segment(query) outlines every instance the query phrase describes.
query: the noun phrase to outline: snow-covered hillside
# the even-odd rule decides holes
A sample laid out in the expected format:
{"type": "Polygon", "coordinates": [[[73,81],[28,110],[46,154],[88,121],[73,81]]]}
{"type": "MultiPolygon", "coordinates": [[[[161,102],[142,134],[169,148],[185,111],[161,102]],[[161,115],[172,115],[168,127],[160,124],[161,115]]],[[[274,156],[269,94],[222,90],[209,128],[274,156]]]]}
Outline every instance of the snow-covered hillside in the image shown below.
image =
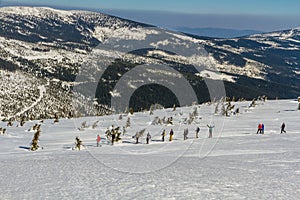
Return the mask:
{"type": "MultiPolygon", "coordinates": [[[[83,11],[65,11],[41,7],[2,7],[0,12],[0,91],[4,91],[0,97],[1,106],[0,114],[0,118],[21,117],[16,115],[24,109],[29,108],[25,113],[27,119],[40,119],[42,115],[46,118],[53,118],[56,112],[63,117],[75,112],[72,102],[72,89],[74,85],[92,86],[98,89],[88,92],[89,96],[75,93],[80,97],[75,101],[88,113],[95,115],[102,112],[91,112],[92,106],[86,104],[96,98],[101,107],[111,107],[111,98],[121,93],[114,88],[126,73],[140,65],[165,65],[175,70],[184,77],[196,93],[198,102],[210,101],[205,80],[219,80],[224,82],[227,96],[252,99],[258,96],[266,95],[271,98],[293,98],[299,95],[299,57],[299,29],[278,32],[233,39],[216,39],[191,36],[99,13],[83,11]],[[44,94],[39,102],[35,101],[40,97],[38,87],[45,87],[44,94]],[[22,84],[22,93],[13,91],[16,84],[22,84]],[[14,82],[12,78],[6,77],[20,77],[20,81],[14,82]],[[82,72],[89,73],[78,79],[82,72]],[[30,107],[35,102],[34,107],[30,107]]],[[[151,93],[152,88],[143,91],[136,99],[142,102],[134,102],[132,106],[138,104],[134,109],[139,110],[157,102],[168,106],[177,103],[170,98],[170,102],[160,102],[152,97],[144,101],[143,97],[151,93]]],[[[141,73],[137,80],[125,84],[129,88],[139,88],[138,83],[144,81],[141,73]]],[[[170,73],[165,70],[152,70],[152,75],[163,76],[170,73]]],[[[157,83],[155,80],[148,78],[149,84],[157,83]]],[[[151,94],[156,97],[167,93],[163,91],[157,95],[151,94]]],[[[165,80],[171,80],[173,76],[165,76],[165,80]]]]}
{"type": "Polygon", "coordinates": [[[1,199],[34,199],[39,198],[46,199],[298,199],[300,178],[300,151],[299,147],[300,133],[298,102],[294,100],[282,100],[278,101],[257,101],[255,107],[249,108],[250,102],[232,102],[235,107],[240,109],[239,114],[226,117],[215,113],[215,104],[205,104],[179,108],[174,111],[170,109],[155,110],[152,116],[147,112],[128,114],[84,118],[74,119],[61,119],[59,123],[53,124],[53,120],[37,121],[29,121],[22,127],[15,121],[12,127],[7,127],[6,123],[1,122],[0,127],[6,128],[6,134],[0,136],[0,156],[1,162],[0,187],[1,199]],[[106,139],[104,133],[111,125],[124,127],[129,117],[131,122],[125,134],[121,136],[122,141],[112,146],[106,139]],[[34,152],[27,149],[35,131],[28,130],[36,123],[41,124],[41,134],[39,144],[44,148],[34,152]],[[136,145],[132,136],[143,128],[152,135],[152,140],[147,146],[145,139],[146,134],[140,139],[140,143],[136,145]],[[82,151],[72,150],[77,135],[86,147],[82,151]],[[161,125],[154,122],[163,117],[167,118],[173,117],[173,125],[161,125]],[[256,134],[258,123],[265,123],[265,135],[256,134]],[[207,124],[215,124],[212,138],[208,138],[208,131],[207,124]],[[280,134],[280,126],[285,121],[287,134],[280,134]],[[189,131],[188,139],[183,141],[183,131],[187,127],[189,131]],[[161,142],[161,134],[164,128],[167,132],[166,141],[161,142]],[[174,141],[168,142],[170,129],[174,130],[174,141]],[[101,147],[96,147],[96,134],[101,136],[101,147]],[[200,129],[199,139],[195,139],[195,130],[198,125],[200,129]],[[192,123],[188,123],[191,113],[195,113],[192,123]],[[85,128],[81,125],[86,124],[85,128]]]}

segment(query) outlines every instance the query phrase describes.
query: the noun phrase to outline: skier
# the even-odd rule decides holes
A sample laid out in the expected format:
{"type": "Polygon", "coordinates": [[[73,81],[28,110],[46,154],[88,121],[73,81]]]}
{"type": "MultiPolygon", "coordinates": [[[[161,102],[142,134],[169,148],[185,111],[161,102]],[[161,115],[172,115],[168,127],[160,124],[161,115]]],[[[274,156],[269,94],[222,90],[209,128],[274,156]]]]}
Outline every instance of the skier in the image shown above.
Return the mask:
{"type": "Polygon", "coordinates": [[[151,139],[151,134],[150,136],[149,131],[146,138],[146,143],[149,144],[149,140],[151,139]]]}
{"type": "Polygon", "coordinates": [[[285,128],[285,123],[282,123],[281,128],[281,135],[283,132],[286,133],[285,128]]]}
{"type": "Polygon", "coordinates": [[[173,139],[173,135],[174,135],[173,129],[171,129],[170,134],[169,142],[170,141],[174,140],[173,139]]]}
{"type": "Polygon", "coordinates": [[[200,129],[201,128],[197,127],[196,132],[196,138],[200,137],[198,135],[200,131],[200,129]]]}
{"type": "Polygon", "coordinates": [[[165,129],[164,129],[161,135],[162,135],[162,142],[166,141],[165,140],[165,137],[166,133],[165,129]]]}
{"type": "Polygon", "coordinates": [[[212,137],[213,128],[216,126],[212,125],[208,125],[207,123],[207,127],[209,128],[209,138],[213,138],[212,137]]]}
{"type": "Polygon", "coordinates": [[[97,140],[97,147],[99,147],[99,145],[101,138],[99,134],[97,136],[96,142],[97,140]]]}
{"type": "Polygon", "coordinates": [[[261,129],[261,134],[264,134],[264,124],[262,124],[261,129]]]}
{"type": "Polygon", "coordinates": [[[262,124],[260,122],[258,126],[257,134],[260,133],[261,135],[262,131],[262,124]]]}
{"type": "Polygon", "coordinates": [[[184,140],[187,140],[188,136],[187,138],[188,133],[188,129],[186,129],[188,128],[184,129],[184,135],[183,133],[184,137],[184,140]]]}

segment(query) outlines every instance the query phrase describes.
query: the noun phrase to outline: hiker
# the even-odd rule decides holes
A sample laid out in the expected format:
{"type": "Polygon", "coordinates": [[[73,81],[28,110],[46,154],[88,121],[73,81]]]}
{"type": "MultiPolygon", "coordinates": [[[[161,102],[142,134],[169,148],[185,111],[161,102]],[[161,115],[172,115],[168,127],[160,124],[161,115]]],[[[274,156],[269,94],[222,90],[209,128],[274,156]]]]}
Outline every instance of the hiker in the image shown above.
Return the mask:
{"type": "Polygon", "coordinates": [[[285,123],[282,123],[281,128],[281,135],[283,132],[286,133],[285,128],[285,123]]]}
{"type": "Polygon", "coordinates": [[[162,142],[166,141],[165,140],[165,137],[166,133],[165,129],[164,129],[161,135],[162,135],[162,142]]]}
{"type": "Polygon", "coordinates": [[[188,129],[186,129],[188,128],[184,129],[184,135],[183,133],[184,137],[184,140],[187,140],[188,136],[187,138],[188,133],[188,129]]]}
{"type": "Polygon", "coordinates": [[[207,123],[207,127],[209,128],[209,138],[213,138],[212,137],[213,128],[216,126],[212,125],[208,125],[207,123]]]}
{"type": "Polygon", "coordinates": [[[81,146],[82,141],[77,137],[76,136],[75,140],[76,149],[77,147],[79,151],[81,146]]]}
{"type": "Polygon", "coordinates": [[[172,141],[173,139],[173,137],[174,133],[172,128],[170,131],[170,136],[169,141],[172,141]]]}
{"type": "Polygon", "coordinates": [[[112,145],[114,145],[115,137],[115,133],[113,131],[111,134],[111,139],[112,145]]]}
{"type": "Polygon", "coordinates": [[[196,138],[200,137],[198,135],[200,131],[200,129],[201,128],[197,127],[196,132],[196,138]]]}
{"type": "Polygon", "coordinates": [[[96,142],[97,140],[97,147],[99,147],[99,145],[101,138],[99,134],[97,136],[96,142]]]}
{"type": "Polygon", "coordinates": [[[261,135],[262,131],[262,125],[263,124],[259,123],[257,133],[255,134],[259,134],[260,133],[261,135]]]}
{"type": "Polygon", "coordinates": [[[150,136],[149,131],[146,138],[146,143],[149,144],[149,140],[151,139],[151,134],[150,136]]]}

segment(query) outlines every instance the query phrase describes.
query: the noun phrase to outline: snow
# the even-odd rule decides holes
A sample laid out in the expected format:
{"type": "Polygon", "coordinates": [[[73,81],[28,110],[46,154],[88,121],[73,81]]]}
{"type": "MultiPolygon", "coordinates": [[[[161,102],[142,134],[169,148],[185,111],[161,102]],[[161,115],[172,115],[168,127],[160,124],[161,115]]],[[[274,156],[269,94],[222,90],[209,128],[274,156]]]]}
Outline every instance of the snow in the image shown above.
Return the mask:
{"type": "Polygon", "coordinates": [[[26,131],[39,121],[28,122],[22,127],[17,127],[17,122],[11,127],[7,127],[3,121],[0,126],[7,128],[7,135],[0,135],[0,154],[1,164],[0,185],[1,199],[137,199],[290,199],[298,199],[300,178],[300,127],[299,122],[300,112],[296,109],[299,103],[295,100],[266,101],[257,101],[258,105],[252,109],[248,107],[251,102],[233,102],[240,110],[240,114],[227,117],[213,114],[215,105],[206,104],[177,108],[175,112],[170,109],[156,110],[152,116],[147,112],[130,115],[123,114],[123,118],[119,121],[119,115],[73,119],[60,119],[59,123],[53,125],[53,120],[45,120],[42,124],[41,130],[40,145],[45,148],[36,152],[31,152],[26,149],[29,145],[34,133],[26,131]],[[123,126],[129,116],[131,120],[131,126],[122,138],[124,142],[113,146],[106,143],[103,132],[111,125],[123,126]],[[135,132],[145,128],[152,134],[152,140],[150,144],[146,146],[144,134],[140,144],[134,144],[132,137],[135,132]],[[174,126],[156,125],[149,125],[155,116],[164,117],[173,116],[174,126]],[[190,125],[180,123],[197,107],[199,113],[194,124],[190,125]],[[160,142],[162,129],[166,129],[167,133],[166,139],[171,128],[175,129],[174,141],[160,142]],[[76,136],[78,135],[87,149],[79,151],[71,151],[76,136]],[[265,124],[265,135],[255,135],[257,125],[260,121],[265,124]],[[216,125],[213,138],[209,139],[206,124],[212,123],[216,125]],[[98,126],[94,129],[88,128],[77,130],[85,120],[90,127],[95,122],[98,126]],[[286,122],[287,134],[279,134],[281,122],[286,122]],[[184,128],[189,128],[189,140],[183,141],[183,132],[184,128]],[[200,138],[195,140],[194,131],[196,126],[200,126],[200,138]],[[100,134],[102,147],[96,147],[96,134],[100,134]]]}
{"type": "Polygon", "coordinates": [[[24,6],[20,7],[14,6],[16,7],[2,7],[1,9],[1,13],[9,14],[22,15],[27,15],[39,17],[46,17],[45,14],[46,13],[54,13],[64,17],[71,15],[72,13],[71,11],[67,11],[54,9],[47,7],[28,7],[24,6]]]}
{"type": "Polygon", "coordinates": [[[224,80],[230,82],[236,82],[234,78],[236,77],[228,75],[227,75],[223,73],[216,72],[205,70],[201,71],[200,73],[196,74],[196,75],[214,80],[224,80]]]}
{"type": "Polygon", "coordinates": [[[137,28],[131,28],[125,27],[114,29],[110,28],[112,27],[108,27],[96,26],[93,35],[93,37],[97,38],[99,41],[103,42],[107,39],[112,39],[112,38],[120,40],[124,39],[127,40],[145,40],[147,36],[147,35],[154,34],[158,34],[158,31],[153,29],[137,28]]]}

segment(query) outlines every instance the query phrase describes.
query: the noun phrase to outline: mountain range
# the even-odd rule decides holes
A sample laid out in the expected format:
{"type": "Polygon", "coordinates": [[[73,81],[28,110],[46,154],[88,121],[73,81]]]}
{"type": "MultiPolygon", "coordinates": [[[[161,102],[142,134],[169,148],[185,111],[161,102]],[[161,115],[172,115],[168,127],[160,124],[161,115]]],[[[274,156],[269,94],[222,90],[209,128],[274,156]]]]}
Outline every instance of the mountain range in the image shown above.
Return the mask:
{"type": "Polygon", "coordinates": [[[222,81],[225,87],[226,95],[230,97],[251,99],[264,95],[270,98],[294,98],[299,95],[300,71],[299,67],[300,59],[300,28],[228,39],[206,37],[189,34],[183,34],[128,20],[95,12],[81,11],[66,11],[43,7],[2,7],[0,13],[0,116],[6,119],[23,116],[34,119],[47,118],[53,118],[58,112],[61,117],[77,115],[94,115],[111,113],[115,109],[111,98],[123,98],[122,93],[117,87],[122,80],[128,88],[134,89],[128,105],[136,110],[149,108],[151,104],[158,103],[167,107],[180,104],[180,100],[176,96],[169,88],[159,84],[148,77],[148,84],[139,84],[144,80],[143,73],[139,73],[135,80],[125,79],[131,70],[143,65],[166,65],[175,72],[163,69],[151,70],[147,68],[148,72],[164,78],[170,85],[179,72],[187,80],[195,93],[199,103],[211,100],[210,89],[206,80],[222,81]],[[193,66],[194,62],[187,62],[194,59],[199,63],[200,68],[193,66]]]}
{"type": "Polygon", "coordinates": [[[238,30],[234,29],[216,28],[198,28],[182,27],[178,27],[174,30],[182,32],[201,36],[219,38],[231,38],[242,37],[251,35],[256,34],[260,34],[264,33],[262,31],[252,30],[238,30]]]}

